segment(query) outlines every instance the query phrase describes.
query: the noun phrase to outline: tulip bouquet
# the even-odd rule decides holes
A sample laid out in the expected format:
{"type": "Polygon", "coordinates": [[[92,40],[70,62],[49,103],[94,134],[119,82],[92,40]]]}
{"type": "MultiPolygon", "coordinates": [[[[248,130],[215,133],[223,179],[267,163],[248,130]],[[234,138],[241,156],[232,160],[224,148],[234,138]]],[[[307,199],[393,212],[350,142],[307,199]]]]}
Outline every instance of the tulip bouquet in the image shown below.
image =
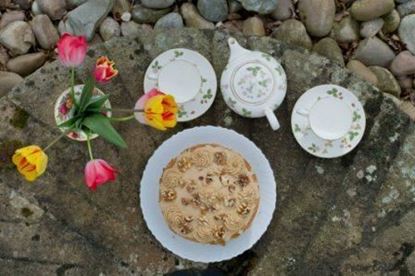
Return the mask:
{"type": "Polygon", "coordinates": [[[173,96],[164,94],[156,89],[151,90],[139,99],[133,109],[116,109],[108,108],[109,95],[97,92],[96,84],[105,84],[118,75],[114,62],[107,57],[103,56],[97,59],[92,75],[86,80],[80,92],[76,91],[75,80],[76,68],[82,65],[85,59],[88,46],[85,38],[81,36],[73,36],[65,33],[58,42],[57,49],[59,60],[70,72],[70,84],[69,93],[59,106],[59,113],[65,115],[66,120],[58,125],[63,133],[43,149],[39,146],[33,145],[18,149],[12,157],[12,161],[27,181],[32,182],[44,173],[47,167],[48,159],[46,152],[49,148],[65,136],[76,140],[78,133],[85,133],[90,160],[85,166],[85,183],[91,190],[95,190],[99,186],[116,179],[117,171],[103,159],[94,159],[91,143],[92,138],[100,136],[109,142],[121,148],[127,147],[125,141],[112,125],[112,121],[124,121],[135,119],[139,122],[153,127],[160,130],[164,130],[175,127],[178,108],[173,96]],[[111,112],[124,112],[131,113],[126,117],[113,117],[111,112]]]}

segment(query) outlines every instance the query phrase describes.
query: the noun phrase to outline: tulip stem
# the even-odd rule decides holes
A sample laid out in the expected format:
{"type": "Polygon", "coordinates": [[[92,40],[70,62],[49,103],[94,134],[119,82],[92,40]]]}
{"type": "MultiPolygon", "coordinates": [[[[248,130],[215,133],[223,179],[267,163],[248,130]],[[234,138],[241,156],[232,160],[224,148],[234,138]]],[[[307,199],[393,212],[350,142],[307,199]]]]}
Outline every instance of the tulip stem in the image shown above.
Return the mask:
{"type": "Polygon", "coordinates": [[[90,139],[89,134],[87,134],[87,143],[89,156],[92,161],[94,158],[92,153],[92,149],[90,139]]]}
{"type": "Polygon", "coordinates": [[[71,71],[71,90],[70,94],[73,101],[76,106],[77,106],[77,103],[75,97],[75,93],[74,89],[75,83],[75,70],[72,66],[71,71]]]}
{"type": "Polygon", "coordinates": [[[129,113],[134,112],[132,113],[139,112],[144,112],[144,109],[130,109],[114,108],[103,108],[102,111],[106,111],[123,112],[127,112],[129,113]]]}
{"type": "Polygon", "coordinates": [[[62,132],[61,135],[60,135],[56,138],[48,145],[42,150],[45,152],[57,142],[63,137],[66,136],[69,131],[69,130],[62,132]]]}
{"type": "Polygon", "coordinates": [[[135,118],[135,115],[134,114],[126,117],[113,118],[115,117],[110,117],[110,120],[115,121],[119,121],[119,122],[123,121],[127,121],[135,118]]]}

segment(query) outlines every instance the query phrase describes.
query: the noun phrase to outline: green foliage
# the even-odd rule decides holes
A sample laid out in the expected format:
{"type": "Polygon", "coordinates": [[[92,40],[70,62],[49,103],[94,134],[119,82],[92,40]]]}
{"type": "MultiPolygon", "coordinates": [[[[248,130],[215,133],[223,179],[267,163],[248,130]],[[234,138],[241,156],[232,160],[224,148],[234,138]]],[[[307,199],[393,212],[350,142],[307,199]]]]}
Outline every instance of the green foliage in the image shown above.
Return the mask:
{"type": "Polygon", "coordinates": [[[94,114],[89,116],[85,118],[82,124],[84,126],[91,130],[93,132],[98,134],[105,139],[110,142],[117,146],[124,148],[128,147],[127,146],[124,140],[112,126],[108,118],[105,116],[101,114],[96,113],[94,114]]]}
{"type": "Polygon", "coordinates": [[[85,111],[92,97],[92,94],[95,87],[93,78],[91,77],[89,77],[86,82],[83,88],[81,96],[79,103],[79,107],[77,109],[75,113],[75,116],[85,111]]]}
{"type": "Polygon", "coordinates": [[[91,77],[87,79],[83,88],[81,96],[73,112],[74,116],[70,119],[57,126],[75,130],[81,130],[87,133],[95,133],[99,135],[103,138],[117,146],[124,148],[127,147],[126,143],[116,130],[112,126],[109,118],[101,113],[105,112],[104,105],[110,96],[106,95],[92,95],[95,88],[94,79],[91,77]]]}

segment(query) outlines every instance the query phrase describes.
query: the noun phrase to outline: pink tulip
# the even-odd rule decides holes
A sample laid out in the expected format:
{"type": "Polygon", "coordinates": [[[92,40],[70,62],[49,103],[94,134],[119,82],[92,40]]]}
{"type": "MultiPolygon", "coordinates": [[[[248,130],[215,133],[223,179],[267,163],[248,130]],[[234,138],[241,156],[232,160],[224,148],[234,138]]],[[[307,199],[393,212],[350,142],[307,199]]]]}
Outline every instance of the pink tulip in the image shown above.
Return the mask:
{"type": "Polygon", "coordinates": [[[85,168],[85,182],[89,189],[95,191],[97,187],[98,187],[110,181],[114,181],[116,178],[117,171],[112,167],[105,161],[101,159],[95,159],[88,162],[85,168]]]}
{"type": "Polygon", "coordinates": [[[144,109],[146,102],[151,98],[155,96],[162,95],[166,95],[157,89],[155,87],[148,92],[141,96],[137,102],[136,101],[135,109],[144,109]]]}
{"type": "MultiPolygon", "coordinates": [[[[143,110],[145,109],[145,105],[149,99],[155,96],[161,95],[165,95],[162,92],[155,88],[153,88],[148,92],[141,96],[137,102],[136,101],[135,108],[137,110],[143,110]]],[[[135,116],[138,121],[143,124],[147,124],[144,112],[138,112],[134,114],[136,115],[135,116]]]]}
{"type": "Polygon", "coordinates": [[[68,33],[64,33],[61,37],[57,44],[57,47],[59,59],[64,66],[69,67],[75,67],[80,65],[83,63],[86,56],[87,48],[88,47],[86,39],[84,36],[73,36],[68,33]]]}

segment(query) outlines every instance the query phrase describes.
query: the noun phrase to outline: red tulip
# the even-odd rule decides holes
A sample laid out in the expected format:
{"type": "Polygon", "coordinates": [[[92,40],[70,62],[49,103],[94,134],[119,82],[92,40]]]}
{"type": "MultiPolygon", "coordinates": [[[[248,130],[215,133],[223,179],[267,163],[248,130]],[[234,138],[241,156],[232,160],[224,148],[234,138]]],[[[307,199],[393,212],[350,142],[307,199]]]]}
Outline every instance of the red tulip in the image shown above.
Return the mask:
{"type": "Polygon", "coordinates": [[[64,33],[61,37],[57,44],[57,47],[59,59],[64,66],[71,67],[75,67],[80,65],[83,63],[86,56],[87,48],[88,47],[86,39],[84,36],[73,36],[68,33],[64,33]]]}
{"type": "Polygon", "coordinates": [[[85,168],[85,182],[89,189],[94,190],[98,187],[110,181],[114,181],[116,178],[117,171],[112,167],[104,160],[100,159],[95,159],[88,162],[85,168]]]}
{"type": "Polygon", "coordinates": [[[106,56],[103,56],[99,57],[96,63],[94,71],[94,76],[97,82],[102,83],[106,83],[112,79],[113,77],[117,76],[118,72],[119,71],[114,68],[114,62],[110,60],[106,56]]]}

